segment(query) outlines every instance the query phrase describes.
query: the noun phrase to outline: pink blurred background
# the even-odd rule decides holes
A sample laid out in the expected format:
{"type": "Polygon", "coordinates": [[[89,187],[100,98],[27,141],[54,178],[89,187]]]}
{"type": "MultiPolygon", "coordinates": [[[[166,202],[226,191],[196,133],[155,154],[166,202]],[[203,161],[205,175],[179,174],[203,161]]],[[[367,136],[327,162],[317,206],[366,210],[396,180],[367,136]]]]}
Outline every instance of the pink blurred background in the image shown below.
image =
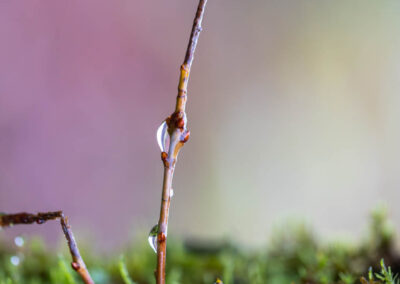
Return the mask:
{"type": "MultiPolygon", "coordinates": [[[[387,203],[396,226],[400,230],[400,190],[400,113],[400,3],[393,1],[269,1],[209,0],[189,85],[188,115],[191,138],[180,155],[173,186],[175,193],[171,209],[170,234],[180,238],[194,237],[212,239],[230,238],[244,245],[263,245],[274,226],[289,217],[302,218],[313,224],[320,235],[354,238],[362,234],[371,208],[379,201],[387,203]]],[[[184,0],[156,1],[48,1],[1,1],[0,13],[0,212],[64,210],[79,238],[88,238],[99,247],[112,248],[128,242],[132,236],[144,237],[158,219],[161,191],[162,169],[155,133],[162,120],[172,112],[176,96],[179,67],[183,59],[197,2],[184,0]]],[[[51,240],[62,235],[53,223],[45,226],[18,227],[1,234],[40,234],[51,240]]]]}

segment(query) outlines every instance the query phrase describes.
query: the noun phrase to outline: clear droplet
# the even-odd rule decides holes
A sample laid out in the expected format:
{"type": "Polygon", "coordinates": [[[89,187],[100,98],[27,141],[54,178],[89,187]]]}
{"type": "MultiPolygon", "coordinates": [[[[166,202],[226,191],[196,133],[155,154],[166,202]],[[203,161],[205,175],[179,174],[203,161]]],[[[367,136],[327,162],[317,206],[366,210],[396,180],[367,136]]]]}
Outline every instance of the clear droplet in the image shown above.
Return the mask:
{"type": "Polygon", "coordinates": [[[153,226],[149,234],[148,239],[149,244],[156,254],[157,252],[157,242],[158,228],[159,230],[158,224],[154,226],[153,226]]]}
{"type": "Polygon", "coordinates": [[[21,236],[17,236],[16,238],[15,236],[14,242],[16,246],[21,247],[24,245],[24,240],[21,236]]]}
{"type": "Polygon", "coordinates": [[[174,195],[174,191],[171,187],[170,192],[170,197],[171,199],[174,195]]]}
{"type": "Polygon", "coordinates": [[[17,256],[11,256],[10,259],[11,264],[15,266],[18,266],[20,263],[20,258],[17,256]]]}
{"type": "Polygon", "coordinates": [[[160,126],[157,131],[157,141],[160,148],[161,152],[166,152],[167,150],[166,144],[168,135],[168,127],[166,121],[164,121],[160,126]]]}

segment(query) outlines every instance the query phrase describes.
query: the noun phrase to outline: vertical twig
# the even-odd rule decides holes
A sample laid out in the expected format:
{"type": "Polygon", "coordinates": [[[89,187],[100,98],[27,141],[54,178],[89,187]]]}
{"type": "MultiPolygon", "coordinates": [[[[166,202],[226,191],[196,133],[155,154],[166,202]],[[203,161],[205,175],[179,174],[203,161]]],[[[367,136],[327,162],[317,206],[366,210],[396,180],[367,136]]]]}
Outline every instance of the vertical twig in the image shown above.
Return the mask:
{"type": "Polygon", "coordinates": [[[157,247],[157,259],[156,280],[157,284],[165,284],[166,251],[166,246],[169,210],[172,181],[176,162],[179,151],[184,144],[189,138],[190,133],[187,129],[187,122],[185,110],[187,98],[187,87],[195,50],[200,33],[202,29],[201,25],[207,0],[200,0],[198,6],[191,33],[184,61],[180,69],[180,76],[175,110],[173,114],[166,119],[170,140],[168,153],[162,152],[161,156],[164,166],[164,173],[160,216],[158,224],[157,247]]]}
{"type": "Polygon", "coordinates": [[[63,211],[56,211],[54,212],[50,212],[33,214],[29,213],[4,214],[0,215],[0,227],[7,227],[19,224],[34,224],[32,223],[42,224],[50,220],[60,219],[60,223],[63,231],[67,240],[67,243],[73,260],[71,264],[73,269],[80,275],[85,284],[94,284],[83,260],[81,256],[72,232],[67,222],[67,217],[64,217],[63,211]]]}

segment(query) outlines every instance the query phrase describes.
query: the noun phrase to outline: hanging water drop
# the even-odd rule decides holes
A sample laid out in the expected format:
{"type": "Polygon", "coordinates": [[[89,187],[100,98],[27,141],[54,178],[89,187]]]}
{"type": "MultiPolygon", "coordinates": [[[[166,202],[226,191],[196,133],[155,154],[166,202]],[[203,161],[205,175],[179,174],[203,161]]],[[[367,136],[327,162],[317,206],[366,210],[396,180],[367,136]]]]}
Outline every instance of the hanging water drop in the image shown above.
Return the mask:
{"type": "Polygon", "coordinates": [[[167,140],[168,132],[168,126],[165,120],[160,126],[157,131],[157,141],[160,148],[161,152],[166,152],[167,150],[166,144],[167,140]]]}
{"type": "Polygon", "coordinates": [[[174,191],[171,187],[170,192],[170,197],[171,199],[174,195],[174,191]]]}
{"type": "Polygon", "coordinates": [[[11,256],[10,259],[11,264],[15,266],[18,266],[20,263],[20,258],[17,256],[11,256]]]}
{"type": "Polygon", "coordinates": [[[158,229],[158,224],[154,226],[153,226],[149,234],[148,239],[149,244],[156,254],[157,252],[157,243],[158,229]]]}
{"type": "Polygon", "coordinates": [[[15,236],[14,242],[16,246],[21,247],[24,245],[24,240],[21,236],[17,236],[16,238],[15,236]]]}

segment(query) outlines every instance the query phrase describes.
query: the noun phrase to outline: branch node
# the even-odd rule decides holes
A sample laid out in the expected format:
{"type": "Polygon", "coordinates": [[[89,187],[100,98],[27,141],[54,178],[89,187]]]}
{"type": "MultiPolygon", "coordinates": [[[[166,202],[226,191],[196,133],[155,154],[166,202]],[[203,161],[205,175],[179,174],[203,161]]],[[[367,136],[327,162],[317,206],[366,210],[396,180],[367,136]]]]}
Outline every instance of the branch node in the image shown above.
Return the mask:
{"type": "Polygon", "coordinates": [[[168,168],[169,166],[168,158],[168,154],[166,152],[162,152],[161,155],[161,159],[164,165],[164,167],[168,168]]]}
{"type": "Polygon", "coordinates": [[[185,127],[185,122],[183,118],[181,118],[177,120],[176,125],[177,128],[183,129],[184,125],[185,127]]]}
{"type": "Polygon", "coordinates": [[[77,271],[81,268],[80,265],[76,262],[71,262],[71,265],[74,270],[77,271]]]}
{"type": "Polygon", "coordinates": [[[184,63],[185,64],[182,64],[180,68],[182,70],[180,71],[187,72],[187,74],[190,70],[190,66],[189,68],[188,64],[184,63]]]}
{"type": "Polygon", "coordinates": [[[158,243],[161,243],[166,241],[166,237],[164,233],[162,232],[161,231],[158,235],[158,243]]]}
{"type": "Polygon", "coordinates": [[[190,135],[190,131],[186,130],[185,133],[184,131],[181,137],[181,141],[182,143],[186,143],[189,139],[190,135]]]}

